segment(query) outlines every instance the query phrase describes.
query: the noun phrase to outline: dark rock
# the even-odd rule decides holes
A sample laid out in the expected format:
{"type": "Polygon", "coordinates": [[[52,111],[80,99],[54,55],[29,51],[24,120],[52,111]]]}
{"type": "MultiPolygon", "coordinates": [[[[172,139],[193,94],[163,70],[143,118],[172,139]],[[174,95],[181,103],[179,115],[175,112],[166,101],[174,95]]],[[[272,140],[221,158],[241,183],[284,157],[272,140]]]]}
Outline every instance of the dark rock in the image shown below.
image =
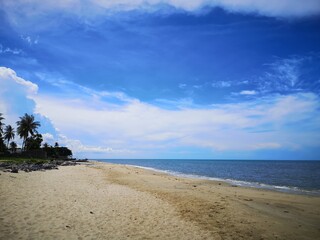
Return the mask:
{"type": "Polygon", "coordinates": [[[76,163],[71,161],[65,161],[60,165],[63,166],[72,166],[76,165],[76,163]]]}
{"type": "Polygon", "coordinates": [[[50,163],[44,163],[42,166],[42,168],[48,170],[52,169],[56,167],[56,164],[50,163]]]}
{"type": "Polygon", "coordinates": [[[18,164],[7,162],[0,162],[0,170],[8,172],[17,173],[18,173],[19,170],[27,172],[36,171],[41,171],[54,169],[58,169],[58,165],[65,166],[73,166],[78,164],[74,161],[54,160],[52,160],[52,161],[44,163],[39,162],[37,163],[29,163],[25,162],[18,164]]]}
{"type": "Polygon", "coordinates": [[[0,168],[2,168],[6,169],[10,168],[11,164],[6,162],[1,162],[0,164],[0,168]]]}
{"type": "Polygon", "coordinates": [[[75,162],[88,162],[88,159],[77,159],[79,160],[75,160],[75,162]]]}

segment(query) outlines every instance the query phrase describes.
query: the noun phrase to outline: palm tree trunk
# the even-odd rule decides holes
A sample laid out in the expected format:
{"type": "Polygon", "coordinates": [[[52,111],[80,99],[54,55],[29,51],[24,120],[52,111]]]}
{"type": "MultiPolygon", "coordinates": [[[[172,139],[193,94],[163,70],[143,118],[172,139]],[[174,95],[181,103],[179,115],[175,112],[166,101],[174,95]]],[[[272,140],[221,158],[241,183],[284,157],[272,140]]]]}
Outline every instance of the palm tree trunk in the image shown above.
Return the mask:
{"type": "Polygon", "coordinates": [[[22,145],[22,149],[20,150],[24,151],[25,145],[25,143],[26,139],[24,138],[22,145]]]}

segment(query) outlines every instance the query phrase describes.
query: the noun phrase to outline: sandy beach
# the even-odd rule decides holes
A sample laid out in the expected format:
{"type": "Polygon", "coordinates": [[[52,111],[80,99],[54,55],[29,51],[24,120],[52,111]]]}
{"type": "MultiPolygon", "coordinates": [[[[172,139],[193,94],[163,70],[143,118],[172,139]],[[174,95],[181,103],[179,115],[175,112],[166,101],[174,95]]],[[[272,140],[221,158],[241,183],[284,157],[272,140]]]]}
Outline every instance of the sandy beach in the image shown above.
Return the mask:
{"type": "Polygon", "coordinates": [[[182,178],[128,166],[91,162],[91,164],[61,167],[57,170],[26,173],[24,172],[15,173],[0,172],[0,239],[320,239],[320,197],[297,195],[250,188],[236,187],[222,182],[182,178]]]}

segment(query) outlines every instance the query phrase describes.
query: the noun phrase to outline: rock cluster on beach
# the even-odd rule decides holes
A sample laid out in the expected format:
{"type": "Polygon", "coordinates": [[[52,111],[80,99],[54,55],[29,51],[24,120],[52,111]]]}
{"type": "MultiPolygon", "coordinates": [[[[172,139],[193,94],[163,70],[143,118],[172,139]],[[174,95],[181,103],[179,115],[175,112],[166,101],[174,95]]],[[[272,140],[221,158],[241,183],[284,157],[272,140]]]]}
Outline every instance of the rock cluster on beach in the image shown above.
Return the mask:
{"type": "Polygon", "coordinates": [[[20,171],[30,172],[33,171],[40,171],[47,170],[58,169],[58,166],[73,166],[77,164],[77,162],[83,162],[84,160],[75,161],[73,160],[53,160],[43,163],[31,163],[25,162],[17,164],[18,163],[6,162],[1,162],[0,165],[0,170],[14,173],[18,173],[20,171]]]}

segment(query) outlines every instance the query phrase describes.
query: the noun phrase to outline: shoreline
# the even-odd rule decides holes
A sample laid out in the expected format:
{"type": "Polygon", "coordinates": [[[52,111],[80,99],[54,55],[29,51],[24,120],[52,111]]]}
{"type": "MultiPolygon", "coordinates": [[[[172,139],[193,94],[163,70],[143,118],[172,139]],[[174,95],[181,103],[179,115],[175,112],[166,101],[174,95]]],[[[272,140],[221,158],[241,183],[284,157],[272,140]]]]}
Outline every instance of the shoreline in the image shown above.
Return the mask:
{"type": "Polygon", "coordinates": [[[262,239],[316,239],[320,237],[320,229],[318,225],[320,218],[320,198],[315,196],[296,195],[259,189],[235,187],[223,182],[177,177],[149,170],[97,161],[91,161],[87,164],[62,167],[58,170],[14,174],[5,172],[0,174],[0,213],[0,239],[90,239],[94,238],[107,239],[262,239]]]}
{"type": "Polygon", "coordinates": [[[270,191],[299,195],[316,196],[320,196],[320,190],[312,190],[302,189],[298,187],[290,186],[284,186],[272,185],[264,183],[244,181],[240,180],[232,179],[227,179],[211,177],[192,174],[186,174],[181,172],[177,172],[169,170],[164,170],[155,168],[129,164],[121,163],[115,163],[106,161],[92,160],[88,160],[90,161],[102,163],[115,164],[139,168],[143,169],[157,172],[167,174],[171,176],[186,178],[192,179],[196,179],[214,181],[222,182],[239,187],[267,190],[270,191]]]}

